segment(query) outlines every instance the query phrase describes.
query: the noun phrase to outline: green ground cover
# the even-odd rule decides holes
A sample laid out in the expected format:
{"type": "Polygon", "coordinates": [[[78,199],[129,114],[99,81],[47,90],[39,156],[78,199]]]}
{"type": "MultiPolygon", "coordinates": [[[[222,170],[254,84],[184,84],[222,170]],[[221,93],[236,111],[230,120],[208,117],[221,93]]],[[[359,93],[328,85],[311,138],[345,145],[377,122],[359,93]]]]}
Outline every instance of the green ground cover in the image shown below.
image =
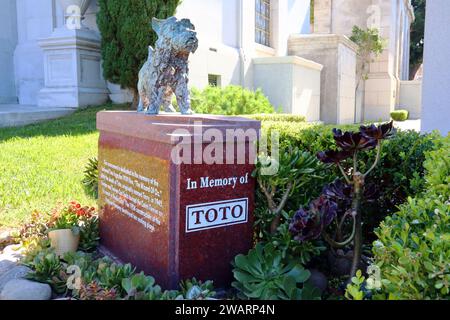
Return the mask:
{"type": "Polygon", "coordinates": [[[65,203],[72,200],[76,200],[87,205],[94,205],[96,201],[86,193],[81,182],[84,168],[89,158],[97,155],[97,147],[98,135],[95,118],[98,111],[106,109],[125,109],[125,105],[106,105],[104,106],[80,110],[69,116],[62,118],[24,127],[0,129],[0,227],[20,225],[30,215],[33,210],[48,210],[52,208],[59,202],[65,203]]]}

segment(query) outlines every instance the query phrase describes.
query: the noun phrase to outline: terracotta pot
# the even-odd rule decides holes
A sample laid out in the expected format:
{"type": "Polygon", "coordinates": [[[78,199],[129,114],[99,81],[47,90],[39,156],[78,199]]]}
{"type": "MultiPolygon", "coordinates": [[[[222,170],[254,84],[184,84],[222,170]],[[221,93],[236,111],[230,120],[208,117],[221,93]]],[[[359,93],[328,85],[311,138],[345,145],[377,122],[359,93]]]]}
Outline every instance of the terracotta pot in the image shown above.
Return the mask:
{"type": "Polygon", "coordinates": [[[75,235],[71,229],[62,229],[50,231],[48,235],[51,242],[51,246],[55,251],[58,256],[61,256],[69,252],[76,252],[78,248],[80,238],[79,234],[75,235]]]}

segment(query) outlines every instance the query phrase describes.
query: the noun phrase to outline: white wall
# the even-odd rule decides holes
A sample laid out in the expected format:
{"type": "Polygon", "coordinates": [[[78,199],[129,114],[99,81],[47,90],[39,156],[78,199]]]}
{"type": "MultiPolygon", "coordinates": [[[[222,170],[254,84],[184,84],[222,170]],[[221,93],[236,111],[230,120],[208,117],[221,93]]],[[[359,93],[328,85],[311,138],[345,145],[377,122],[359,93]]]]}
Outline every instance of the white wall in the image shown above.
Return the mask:
{"type": "Polygon", "coordinates": [[[15,0],[0,0],[0,57],[0,103],[17,103],[17,98],[15,85],[14,66],[14,52],[17,42],[16,4],[15,0]]]}
{"type": "Polygon", "coordinates": [[[413,81],[400,81],[399,105],[395,108],[398,109],[407,110],[409,113],[409,119],[420,119],[421,115],[422,99],[422,80],[415,80],[413,81]]]}
{"type": "Polygon", "coordinates": [[[258,58],[254,59],[255,77],[255,88],[260,88],[268,97],[270,102],[277,108],[281,108],[282,112],[305,116],[307,121],[320,121],[320,97],[321,73],[323,66],[312,61],[295,56],[287,56],[285,57],[280,57],[258,58]]]}
{"type": "Polygon", "coordinates": [[[18,44],[15,50],[14,59],[15,65],[16,88],[20,104],[26,104],[33,105],[37,104],[37,97],[40,89],[44,87],[44,72],[43,53],[37,42],[38,39],[45,38],[49,36],[53,30],[56,21],[53,16],[54,8],[54,2],[51,0],[16,0],[17,10],[18,44]]]}
{"type": "Polygon", "coordinates": [[[309,0],[271,0],[271,6],[272,32],[271,47],[262,46],[255,43],[255,0],[184,0],[177,10],[176,17],[181,18],[189,18],[195,26],[198,33],[199,43],[199,49],[190,59],[190,86],[202,88],[208,84],[208,74],[220,75],[222,86],[237,84],[254,89],[254,74],[252,59],[260,57],[287,56],[287,46],[289,35],[293,33],[309,33],[309,0]]]}
{"type": "Polygon", "coordinates": [[[450,7],[450,1],[446,0],[433,0],[427,2],[426,15],[424,62],[423,93],[422,122],[422,131],[429,132],[435,129],[440,130],[441,134],[446,135],[450,130],[450,78],[449,74],[450,66],[450,34],[448,30],[449,25],[450,7]]]}
{"type": "Polygon", "coordinates": [[[196,28],[199,40],[199,47],[196,53],[190,56],[190,86],[197,87],[204,87],[208,85],[208,74],[221,75],[221,84],[226,85],[233,83],[239,83],[239,76],[240,72],[238,44],[238,26],[239,22],[238,9],[239,0],[211,0],[207,1],[199,0],[186,0],[178,7],[176,15],[179,18],[189,18],[196,28]]]}

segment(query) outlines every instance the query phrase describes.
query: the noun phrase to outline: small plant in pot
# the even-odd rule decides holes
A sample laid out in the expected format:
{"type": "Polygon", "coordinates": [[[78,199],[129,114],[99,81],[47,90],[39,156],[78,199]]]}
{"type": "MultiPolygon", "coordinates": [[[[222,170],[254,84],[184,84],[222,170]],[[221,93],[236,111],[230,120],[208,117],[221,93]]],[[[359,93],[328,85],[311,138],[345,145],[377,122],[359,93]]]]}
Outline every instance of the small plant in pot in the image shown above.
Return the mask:
{"type": "Polygon", "coordinates": [[[69,252],[76,252],[80,242],[80,231],[84,225],[93,215],[95,211],[95,208],[83,207],[77,202],[70,202],[69,205],[60,210],[56,210],[52,213],[50,221],[48,225],[48,235],[52,247],[57,255],[61,256],[69,252]]]}

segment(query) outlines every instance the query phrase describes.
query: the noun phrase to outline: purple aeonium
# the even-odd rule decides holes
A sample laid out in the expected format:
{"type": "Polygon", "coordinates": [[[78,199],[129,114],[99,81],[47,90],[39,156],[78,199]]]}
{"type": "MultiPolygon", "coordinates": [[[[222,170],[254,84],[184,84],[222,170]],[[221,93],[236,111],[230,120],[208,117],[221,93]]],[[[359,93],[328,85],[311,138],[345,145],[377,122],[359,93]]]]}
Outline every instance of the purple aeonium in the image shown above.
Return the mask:
{"type": "Polygon", "coordinates": [[[395,129],[393,126],[393,121],[386,123],[377,126],[373,124],[369,126],[361,126],[360,129],[361,134],[366,138],[371,139],[380,140],[387,139],[389,138],[395,134],[395,129]]]}
{"type": "Polygon", "coordinates": [[[322,196],[310,203],[309,209],[300,208],[293,217],[289,226],[289,231],[294,235],[294,239],[300,242],[317,239],[325,228],[333,221],[337,213],[337,204],[324,196],[322,196]]]}
{"type": "Polygon", "coordinates": [[[328,198],[334,201],[342,200],[346,201],[352,198],[352,186],[343,182],[342,180],[336,179],[334,182],[327,185],[323,188],[322,194],[328,198]]]}
{"type": "Polygon", "coordinates": [[[355,152],[361,150],[369,150],[375,148],[377,145],[377,140],[372,138],[363,136],[361,132],[347,132],[343,133],[340,129],[333,129],[334,138],[336,143],[342,150],[354,153],[355,152]]]}
{"type": "Polygon", "coordinates": [[[330,150],[326,151],[317,153],[317,157],[321,162],[329,164],[334,163],[338,163],[352,156],[352,153],[348,151],[341,151],[330,150]]]}

